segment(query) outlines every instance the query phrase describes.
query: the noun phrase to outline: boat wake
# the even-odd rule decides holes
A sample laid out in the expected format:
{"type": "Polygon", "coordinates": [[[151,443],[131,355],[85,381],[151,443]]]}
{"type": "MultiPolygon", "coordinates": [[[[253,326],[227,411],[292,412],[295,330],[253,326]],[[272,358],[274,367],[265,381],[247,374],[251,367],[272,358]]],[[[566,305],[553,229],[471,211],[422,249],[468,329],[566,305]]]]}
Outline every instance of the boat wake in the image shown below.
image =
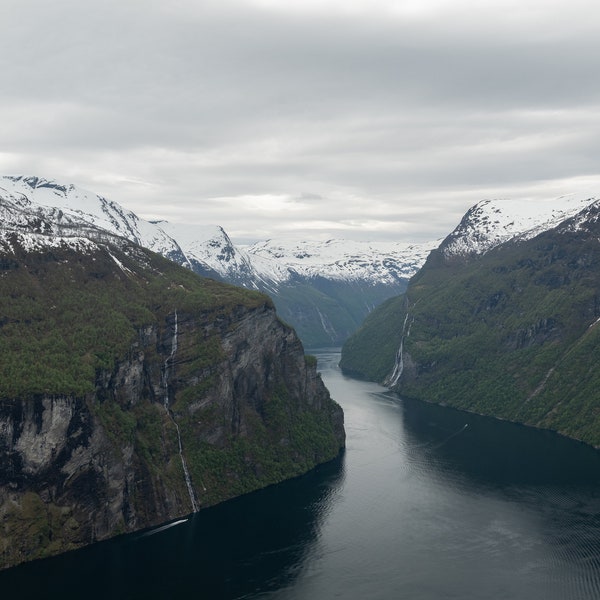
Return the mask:
{"type": "Polygon", "coordinates": [[[159,527],[143,534],[141,537],[146,537],[151,536],[173,527],[184,523],[188,521],[188,518],[184,519],[178,520],[159,527]]]}

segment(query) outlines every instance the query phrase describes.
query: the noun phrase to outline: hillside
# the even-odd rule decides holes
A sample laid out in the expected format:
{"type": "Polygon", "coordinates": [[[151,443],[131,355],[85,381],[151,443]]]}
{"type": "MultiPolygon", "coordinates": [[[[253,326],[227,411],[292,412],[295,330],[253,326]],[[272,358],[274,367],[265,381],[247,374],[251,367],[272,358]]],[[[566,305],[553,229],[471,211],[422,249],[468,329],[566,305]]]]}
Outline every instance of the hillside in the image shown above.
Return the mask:
{"type": "MultiPolygon", "coordinates": [[[[429,258],[423,268],[411,281],[405,294],[389,301],[373,312],[359,331],[344,346],[341,365],[347,373],[383,382],[401,394],[556,431],[600,447],[600,357],[598,353],[600,305],[598,293],[600,286],[600,203],[591,198],[547,224],[547,230],[541,223],[488,246],[481,252],[473,251],[474,244],[457,244],[461,232],[455,230],[429,258]],[[468,252],[456,252],[456,247],[472,249],[468,252]]],[[[464,232],[468,214],[459,227],[464,232]]]]}
{"type": "Polygon", "coordinates": [[[293,330],[278,319],[271,301],[265,295],[203,278],[123,238],[109,235],[105,230],[73,224],[56,212],[40,214],[36,207],[4,203],[4,222],[0,234],[0,479],[0,568],[50,555],[180,517],[221,501],[300,474],[337,455],[344,443],[343,413],[331,398],[293,330]]]}

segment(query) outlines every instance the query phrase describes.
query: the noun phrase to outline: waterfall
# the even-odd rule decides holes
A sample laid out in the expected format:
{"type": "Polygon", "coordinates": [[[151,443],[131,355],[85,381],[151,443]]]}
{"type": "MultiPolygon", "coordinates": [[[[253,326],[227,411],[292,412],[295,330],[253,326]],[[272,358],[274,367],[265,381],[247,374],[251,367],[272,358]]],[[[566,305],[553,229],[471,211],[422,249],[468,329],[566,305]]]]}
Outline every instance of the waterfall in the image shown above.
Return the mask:
{"type": "Polygon", "coordinates": [[[332,341],[336,339],[336,334],[335,330],[331,325],[331,324],[322,313],[316,305],[315,307],[321,322],[322,327],[325,333],[329,336],[332,341]]]}
{"type": "Polygon", "coordinates": [[[178,320],[177,313],[175,310],[174,317],[174,321],[173,334],[171,342],[171,351],[169,355],[164,361],[162,383],[163,383],[164,395],[163,402],[165,409],[169,414],[169,406],[170,404],[168,384],[170,367],[173,364],[178,345],[178,320]]]}
{"type": "Polygon", "coordinates": [[[183,449],[180,431],[179,427],[170,408],[169,385],[169,374],[171,366],[173,365],[178,346],[178,322],[177,313],[175,310],[173,333],[171,344],[171,351],[164,363],[162,380],[164,392],[163,405],[168,416],[174,425],[177,433],[179,455],[182,466],[185,481],[192,507],[192,512],[198,512],[199,508],[197,502],[186,460],[183,453],[183,449]]]}
{"type": "Polygon", "coordinates": [[[394,368],[391,374],[383,384],[391,388],[397,385],[403,372],[404,368],[403,348],[405,339],[410,335],[410,330],[415,317],[408,323],[409,317],[409,312],[407,310],[402,329],[399,348],[396,355],[394,368]],[[408,329],[407,328],[407,322],[408,324],[408,329]]]}
{"type": "Polygon", "coordinates": [[[169,414],[170,417],[175,426],[177,433],[179,452],[179,454],[184,474],[185,481],[192,506],[193,512],[198,512],[199,508],[196,500],[195,493],[193,488],[189,471],[183,452],[180,430],[178,425],[171,414],[169,414]]]}

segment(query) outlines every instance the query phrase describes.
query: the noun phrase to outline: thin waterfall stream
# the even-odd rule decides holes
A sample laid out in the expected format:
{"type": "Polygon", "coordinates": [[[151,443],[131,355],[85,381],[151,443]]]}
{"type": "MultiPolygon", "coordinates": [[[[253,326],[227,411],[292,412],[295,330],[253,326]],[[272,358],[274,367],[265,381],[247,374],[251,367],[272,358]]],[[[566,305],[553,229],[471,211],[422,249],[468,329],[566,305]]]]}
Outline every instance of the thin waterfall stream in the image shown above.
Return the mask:
{"type": "Polygon", "coordinates": [[[163,372],[163,379],[164,395],[163,402],[166,413],[174,425],[177,433],[178,445],[178,449],[186,484],[192,507],[192,512],[198,512],[199,508],[192,485],[191,478],[185,457],[183,451],[180,429],[170,408],[170,401],[168,384],[169,382],[169,372],[175,358],[178,346],[178,322],[177,311],[174,312],[174,322],[173,335],[171,345],[171,351],[164,363],[163,372]]]}
{"type": "Polygon", "coordinates": [[[404,359],[403,352],[405,339],[409,337],[412,324],[414,322],[414,318],[408,323],[409,317],[408,309],[404,321],[401,335],[399,348],[397,352],[394,368],[390,376],[385,381],[384,385],[391,388],[395,386],[399,381],[404,369],[404,359]],[[408,324],[408,329],[407,328],[407,322],[408,324]]]}

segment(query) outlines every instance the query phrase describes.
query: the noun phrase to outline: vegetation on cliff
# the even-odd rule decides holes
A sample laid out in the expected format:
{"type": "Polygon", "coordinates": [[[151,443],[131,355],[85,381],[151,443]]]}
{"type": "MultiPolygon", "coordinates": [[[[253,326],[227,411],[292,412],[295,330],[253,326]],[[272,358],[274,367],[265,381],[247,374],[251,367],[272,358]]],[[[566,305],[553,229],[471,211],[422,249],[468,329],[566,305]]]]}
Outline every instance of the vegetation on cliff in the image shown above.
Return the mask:
{"type": "Polygon", "coordinates": [[[336,456],[344,445],[343,415],[317,375],[315,361],[306,357],[294,331],[278,319],[271,301],[265,295],[200,277],[151,252],[117,239],[99,245],[94,252],[77,252],[66,245],[26,252],[14,239],[11,252],[0,256],[0,497],[0,568],[35,558],[47,556],[114,535],[154,525],[216,503],[302,473],[336,456]],[[186,484],[186,466],[191,480],[186,484]]]}
{"type": "Polygon", "coordinates": [[[34,252],[19,251],[15,256],[4,256],[0,262],[0,349],[3,359],[0,363],[0,397],[14,397],[32,394],[53,394],[82,395],[95,390],[95,374],[97,370],[112,370],[116,359],[123,356],[135,341],[138,331],[147,325],[162,324],[167,315],[174,310],[213,311],[215,318],[239,305],[249,308],[271,303],[265,295],[199,277],[150,252],[135,248],[135,254],[119,253],[118,260],[113,256],[118,250],[97,252],[93,255],[79,254],[67,249],[54,248],[49,250],[34,252]]]}
{"type": "Polygon", "coordinates": [[[598,223],[592,219],[587,228],[563,227],[548,231],[528,241],[506,243],[482,255],[464,260],[446,260],[439,251],[432,253],[422,270],[411,281],[406,294],[388,302],[373,313],[358,333],[343,348],[342,367],[345,371],[364,378],[382,381],[391,374],[397,361],[402,364],[402,373],[395,387],[401,394],[557,431],[596,446],[600,445],[600,295],[600,247],[598,243],[598,223]],[[402,342],[401,362],[398,351],[402,342]]]}

